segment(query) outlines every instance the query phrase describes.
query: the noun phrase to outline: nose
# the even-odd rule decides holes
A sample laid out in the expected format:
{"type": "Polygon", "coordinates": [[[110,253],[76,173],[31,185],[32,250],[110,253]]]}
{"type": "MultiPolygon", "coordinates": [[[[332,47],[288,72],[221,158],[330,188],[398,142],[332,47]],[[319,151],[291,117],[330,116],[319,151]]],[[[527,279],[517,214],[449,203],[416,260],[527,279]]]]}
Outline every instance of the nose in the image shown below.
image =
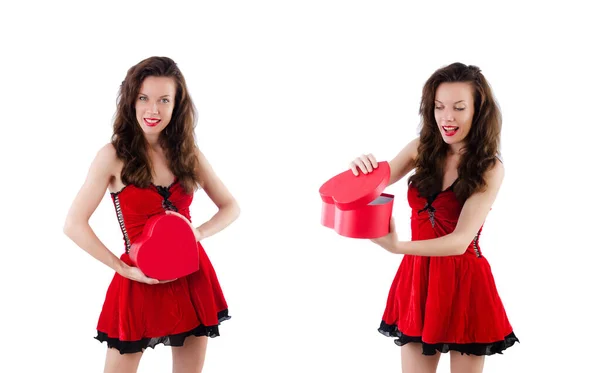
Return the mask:
{"type": "Polygon", "coordinates": [[[443,111],[441,119],[443,125],[444,123],[445,122],[450,122],[454,121],[454,117],[451,110],[449,111],[443,111]]]}
{"type": "Polygon", "coordinates": [[[151,105],[150,110],[151,108],[151,113],[154,114],[158,114],[158,106],[156,102],[155,103],[151,105]]]}

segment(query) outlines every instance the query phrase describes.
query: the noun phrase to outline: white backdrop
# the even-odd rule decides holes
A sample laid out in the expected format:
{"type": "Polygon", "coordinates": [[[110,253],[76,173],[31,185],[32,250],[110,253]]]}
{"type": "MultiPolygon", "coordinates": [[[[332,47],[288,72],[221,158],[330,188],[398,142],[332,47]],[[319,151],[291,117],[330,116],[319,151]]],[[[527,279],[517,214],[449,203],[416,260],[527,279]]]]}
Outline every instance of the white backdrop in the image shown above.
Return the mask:
{"type": "MultiPolygon", "coordinates": [[[[507,176],[481,236],[482,253],[488,257],[505,307],[521,344],[486,360],[486,372],[599,371],[595,355],[598,331],[598,266],[596,157],[598,146],[598,57],[593,51],[599,31],[591,11],[571,0],[567,9],[548,4],[486,5],[481,2],[449,2],[408,5],[390,1],[219,1],[191,5],[173,2],[124,2],[119,5],[37,1],[2,11],[1,157],[2,235],[0,372],[68,371],[102,372],[106,346],[93,339],[97,320],[112,273],[61,234],[65,215],[98,149],[110,139],[117,90],[129,67],[152,55],[167,55],[179,63],[199,112],[198,142],[211,164],[240,203],[242,215],[230,228],[203,243],[219,275],[233,318],[222,325],[220,338],[210,340],[205,372],[400,372],[400,349],[377,331],[389,288],[402,256],[393,256],[371,242],[343,238],[320,225],[319,186],[363,152],[372,152],[381,160],[390,160],[417,132],[421,86],[436,68],[457,61],[479,66],[492,85],[504,115],[502,147],[507,176]]],[[[90,223],[98,235],[118,256],[123,250],[120,230],[108,192],[90,223]]],[[[397,196],[394,212],[401,238],[410,239],[405,179],[386,190],[397,196]]],[[[170,349],[162,345],[144,354],[139,372],[170,372],[170,349]]],[[[205,195],[198,192],[191,209],[195,224],[199,224],[217,211],[205,195]]],[[[443,356],[439,372],[449,372],[448,355],[443,356]]]]}

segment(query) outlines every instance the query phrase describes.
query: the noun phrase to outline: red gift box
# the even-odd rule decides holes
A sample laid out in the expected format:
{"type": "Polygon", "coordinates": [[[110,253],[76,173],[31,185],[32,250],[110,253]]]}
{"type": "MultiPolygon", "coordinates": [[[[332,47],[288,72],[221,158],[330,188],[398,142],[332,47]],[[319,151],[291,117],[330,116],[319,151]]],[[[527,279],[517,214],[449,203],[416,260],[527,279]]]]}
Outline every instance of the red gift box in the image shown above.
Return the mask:
{"type": "Polygon", "coordinates": [[[145,225],[141,237],[132,244],[129,253],[132,262],[148,277],[160,280],[170,280],[180,278],[199,270],[199,260],[198,243],[192,229],[186,221],[177,215],[160,214],[149,219],[145,225]]]}
{"type": "Polygon", "coordinates": [[[378,167],[368,174],[364,174],[359,169],[359,175],[355,176],[350,169],[335,176],[322,185],[319,191],[322,201],[321,224],[333,229],[342,236],[353,238],[378,238],[388,234],[394,199],[392,194],[382,193],[388,184],[390,175],[390,168],[388,162],[378,162],[378,167]]]}

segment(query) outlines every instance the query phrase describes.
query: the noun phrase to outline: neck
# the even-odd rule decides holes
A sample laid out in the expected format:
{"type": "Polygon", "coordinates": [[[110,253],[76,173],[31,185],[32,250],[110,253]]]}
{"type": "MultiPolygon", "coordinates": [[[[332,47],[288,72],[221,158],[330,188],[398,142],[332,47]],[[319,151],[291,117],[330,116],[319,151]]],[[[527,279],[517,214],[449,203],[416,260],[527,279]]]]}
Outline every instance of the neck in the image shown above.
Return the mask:
{"type": "Polygon", "coordinates": [[[466,150],[466,143],[465,145],[462,141],[461,143],[454,144],[450,144],[448,149],[449,155],[453,156],[462,155],[466,150]]]}
{"type": "Polygon", "coordinates": [[[160,149],[161,147],[159,143],[159,135],[150,136],[146,135],[145,136],[146,142],[149,149],[156,150],[160,149]]]}

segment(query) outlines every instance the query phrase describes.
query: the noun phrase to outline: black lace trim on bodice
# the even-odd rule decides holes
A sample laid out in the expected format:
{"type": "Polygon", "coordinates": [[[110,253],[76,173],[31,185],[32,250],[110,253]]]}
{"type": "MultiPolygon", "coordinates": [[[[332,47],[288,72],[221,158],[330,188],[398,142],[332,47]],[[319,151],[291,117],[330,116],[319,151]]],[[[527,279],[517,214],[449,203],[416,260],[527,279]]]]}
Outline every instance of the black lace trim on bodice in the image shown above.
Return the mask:
{"type": "Polygon", "coordinates": [[[160,195],[163,197],[162,206],[165,210],[168,210],[178,212],[178,210],[176,206],[168,199],[171,195],[170,186],[166,187],[164,186],[154,185],[160,195]]]}
{"type": "Polygon", "coordinates": [[[481,254],[479,246],[479,240],[480,234],[481,232],[479,231],[476,235],[473,241],[473,249],[477,257],[481,257],[481,254]]]}
{"type": "Polygon", "coordinates": [[[427,197],[427,202],[424,208],[418,211],[418,215],[419,214],[423,212],[427,212],[428,213],[430,222],[433,228],[435,225],[435,214],[436,210],[433,206],[434,199],[435,200],[438,196],[438,195],[444,192],[453,190],[454,187],[458,180],[458,177],[448,188],[443,191],[437,192],[427,197]]]}
{"type": "Polygon", "coordinates": [[[424,208],[418,211],[419,214],[426,211],[429,215],[429,219],[432,226],[433,228],[435,225],[435,214],[436,210],[432,205],[434,198],[429,197],[427,202],[424,208]]]}
{"type": "MultiPolygon", "coordinates": [[[[126,253],[129,253],[131,246],[130,240],[125,224],[123,215],[119,196],[122,191],[131,184],[128,184],[118,192],[110,193],[113,199],[118,220],[123,236],[125,243],[126,248],[125,249],[126,253]]],[[[163,209],[178,212],[177,207],[168,199],[171,195],[170,189],[177,181],[176,179],[171,185],[167,186],[163,186],[152,184],[151,185],[155,187],[157,191],[163,198],[162,205],[163,209]]]]}
{"type": "Polygon", "coordinates": [[[127,254],[129,252],[131,245],[130,241],[125,225],[123,215],[121,208],[120,200],[118,194],[114,194],[114,203],[116,212],[120,227],[122,232],[126,247],[125,249],[127,254]]]}

